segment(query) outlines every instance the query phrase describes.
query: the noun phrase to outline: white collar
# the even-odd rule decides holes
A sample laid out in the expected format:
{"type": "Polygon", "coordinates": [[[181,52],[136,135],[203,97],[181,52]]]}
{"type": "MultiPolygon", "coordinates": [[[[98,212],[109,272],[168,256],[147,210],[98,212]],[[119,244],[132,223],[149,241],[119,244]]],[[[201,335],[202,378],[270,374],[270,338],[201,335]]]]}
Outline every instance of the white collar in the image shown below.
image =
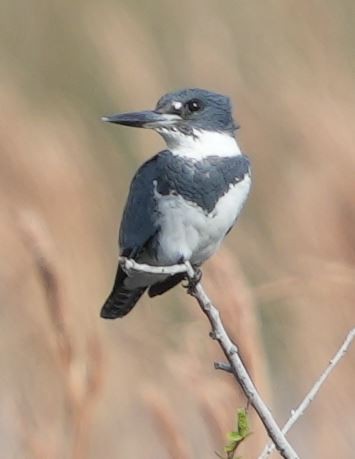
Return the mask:
{"type": "Polygon", "coordinates": [[[169,129],[161,128],[156,130],[164,139],[166,141],[168,148],[172,154],[193,159],[201,159],[210,156],[219,156],[224,157],[240,155],[241,152],[235,138],[227,133],[221,132],[217,132],[193,129],[193,135],[188,135],[183,133],[177,129],[169,129]]]}

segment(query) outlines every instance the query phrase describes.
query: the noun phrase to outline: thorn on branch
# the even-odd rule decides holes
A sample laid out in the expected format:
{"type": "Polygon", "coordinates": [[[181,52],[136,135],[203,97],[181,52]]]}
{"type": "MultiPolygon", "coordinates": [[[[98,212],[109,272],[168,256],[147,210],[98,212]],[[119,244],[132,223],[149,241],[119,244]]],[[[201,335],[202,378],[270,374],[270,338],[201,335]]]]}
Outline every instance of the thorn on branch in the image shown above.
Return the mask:
{"type": "Polygon", "coordinates": [[[229,350],[229,356],[232,356],[238,352],[238,351],[237,347],[233,344],[229,350]]]}
{"type": "Polygon", "coordinates": [[[233,375],[233,371],[232,368],[230,364],[228,364],[221,362],[214,362],[214,367],[216,370],[220,370],[224,371],[228,373],[232,373],[233,375]]]}

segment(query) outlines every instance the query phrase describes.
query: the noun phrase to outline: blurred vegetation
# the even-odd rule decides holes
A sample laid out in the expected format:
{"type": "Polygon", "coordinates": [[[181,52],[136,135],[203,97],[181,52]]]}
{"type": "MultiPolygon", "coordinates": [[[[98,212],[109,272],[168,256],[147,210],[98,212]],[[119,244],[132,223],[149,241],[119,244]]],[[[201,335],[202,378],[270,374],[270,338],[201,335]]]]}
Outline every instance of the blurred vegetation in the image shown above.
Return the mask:
{"type": "MultiPolygon", "coordinates": [[[[231,95],[240,127],[238,140],[253,162],[253,192],[237,226],[218,255],[206,265],[204,283],[221,310],[230,331],[240,346],[251,373],[281,423],[324,367],[354,321],[355,287],[355,135],[355,3],[351,1],[300,1],[183,0],[83,1],[3,0],[0,6],[0,100],[3,112],[0,133],[1,252],[0,257],[0,456],[8,458],[174,458],[215,457],[213,451],[221,449],[236,408],[245,402],[229,377],[212,370],[213,359],[220,358],[213,342],[209,342],[207,323],[181,288],[156,301],[145,299],[125,320],[110,323],[98,319],[99,309],[112,284],[117,258],[117,229],[129,182],[138,164],[163,147],[161,139],[153,133],[102,125],[100,115],[151,107],[164,92],[183,87],[202,87],[231,95]]],[[[355,374],[354,360],[350,353],[289,437],[302,457],[353,457],[355,433],[353,382],[355,374]]],[[[256,418],[251,419],[253,436],[239,448],[242,457],[255,457],[264,445],[265,435],[256,418]]]]}

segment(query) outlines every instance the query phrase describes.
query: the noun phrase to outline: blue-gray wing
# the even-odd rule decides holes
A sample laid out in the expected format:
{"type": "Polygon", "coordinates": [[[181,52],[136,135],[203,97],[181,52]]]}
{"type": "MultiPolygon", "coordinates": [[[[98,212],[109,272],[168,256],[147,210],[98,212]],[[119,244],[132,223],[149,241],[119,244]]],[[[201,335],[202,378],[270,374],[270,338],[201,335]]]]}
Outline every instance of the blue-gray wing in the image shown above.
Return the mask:
{"type": "Polygon", "coordinates": [[[156,165],[158,154],[145,163],[139,168],[132,181],[129,193],[123,215],[120,229],[119,240],[120,247],[123,254],[134,254],[144,248],[149,241],[153,238],[157,231],[157,227],[154,224],[154,218],[156,214],[156,205],[154,197],[154,181],[157,175],[156,165]]]}

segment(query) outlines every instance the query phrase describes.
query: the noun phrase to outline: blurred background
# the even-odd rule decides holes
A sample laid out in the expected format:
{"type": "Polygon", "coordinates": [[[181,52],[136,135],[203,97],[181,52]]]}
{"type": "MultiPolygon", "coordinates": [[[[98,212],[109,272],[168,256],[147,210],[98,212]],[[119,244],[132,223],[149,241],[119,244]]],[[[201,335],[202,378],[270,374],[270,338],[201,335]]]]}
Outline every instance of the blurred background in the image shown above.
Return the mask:
{"type": "MultiPolygon", "coordinates": [[[[235,230],[228,237],[221,251],[204,267],[204,285],[218,307],[258,387],[281,425],[310,388],[355,322],[355,58],[355,3],[351,0],[332,1],[308,0],[288,1],[196,0],[114,1],[2,0],[0,7],[0,102],[2,109],[0,128],[0,317],[0,458],[40,459],[125,458],[166,459],[214,458],[216,451],[222,452],[226,433],[233,428],[235,412],[246,403],[230,375],[213,370],[213,361],[223,359],[217,345],[208,336],[209,328],[197,305],[180,286],[156,301],[144,298],[125,320],[103,321],[98,312],[112,285],[117,261],[117,231],[130,180],[139,164],[164,146],[155,133],[101,124],[100,115],[152,107],[163,93],[185,87],[201,87],[230,95],[239,124],[238,141],[252,159],[254,183],[251,196],[235,230]]],[[[302,458],[354,458],[355,443],[355,349],[350,350],[309,409],[290,434],[290,440],[302,458]]],[[[240,449],[244,459],[256,457],[267,440],[261,425],[251,413],[253,434],[240,449]]]]}

